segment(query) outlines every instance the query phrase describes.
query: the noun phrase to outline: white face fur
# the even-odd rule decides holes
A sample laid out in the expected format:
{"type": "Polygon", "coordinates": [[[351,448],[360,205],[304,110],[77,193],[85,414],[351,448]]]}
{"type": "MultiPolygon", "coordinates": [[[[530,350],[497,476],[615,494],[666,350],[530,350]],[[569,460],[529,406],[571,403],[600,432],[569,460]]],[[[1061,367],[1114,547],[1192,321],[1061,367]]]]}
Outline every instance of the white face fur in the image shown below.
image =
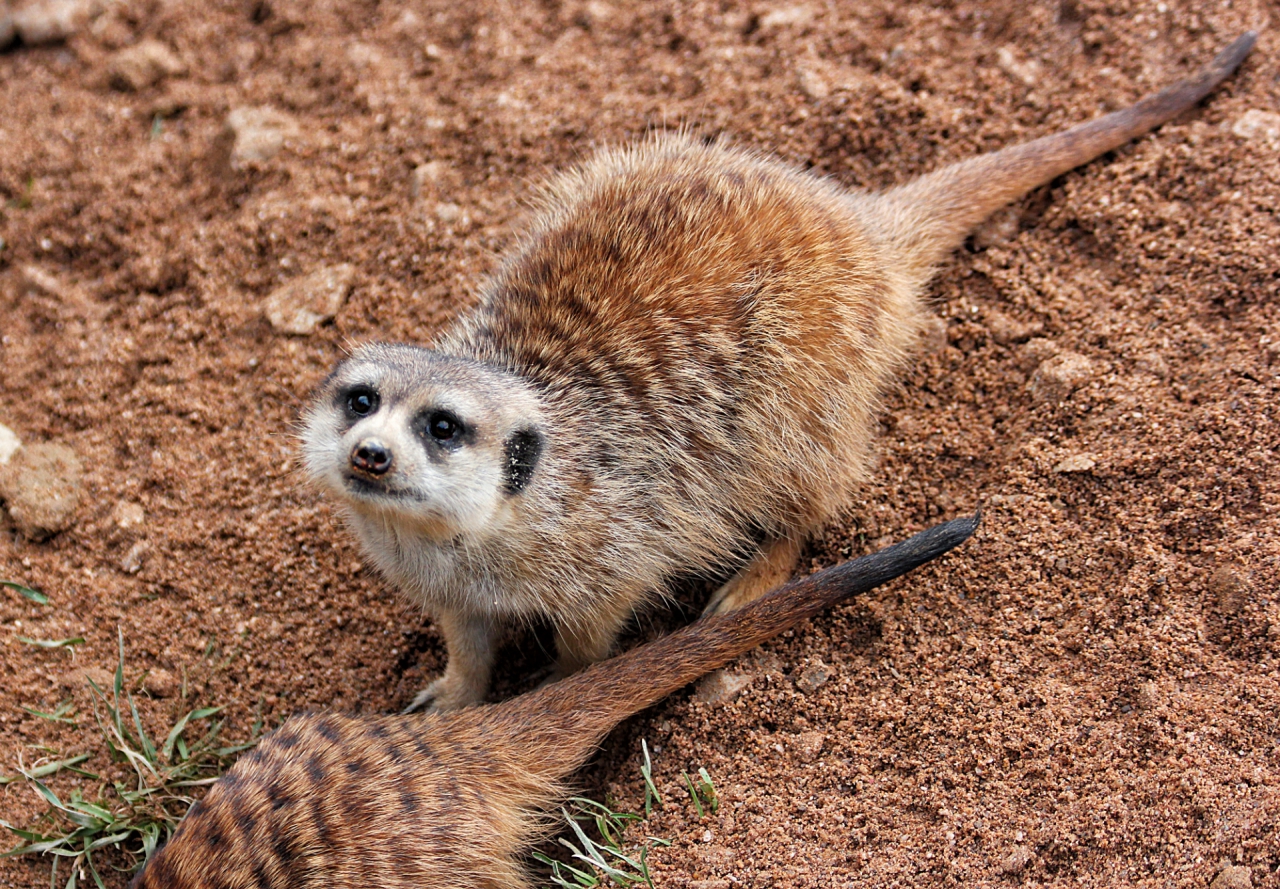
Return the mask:
{"type": "Polygon", "coordinates": [[[423,535],[440,538],[481,535],[497,530],[507,512],[506,505],[535,481],[543,443],[541,418],[536,399],[519,381],[484,366],[410,346],[374,344],[360,349],[335,369],[304,416],[303,453],[306,472],[323,487],[340,497],[355,513],[411,525],[423,535]]]}

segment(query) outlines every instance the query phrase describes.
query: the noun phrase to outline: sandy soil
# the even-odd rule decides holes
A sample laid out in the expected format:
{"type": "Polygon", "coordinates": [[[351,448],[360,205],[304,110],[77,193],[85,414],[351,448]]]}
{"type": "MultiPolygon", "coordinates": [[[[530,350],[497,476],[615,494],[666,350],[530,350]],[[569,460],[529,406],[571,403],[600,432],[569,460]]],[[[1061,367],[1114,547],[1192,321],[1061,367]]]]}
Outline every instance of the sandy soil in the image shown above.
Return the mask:
{"type": "MultiPolygon", "coordinates": [[[[1121,105],[1201,64],[1246,27],[1266,27],[1277,7],[1269,3],[1115,0],[753,3],[622,0],[457,3],[109,0],[66,41],[0,53],[0,420],[26,441],[69,444],[84,463],[83,496],[66,530],[37,543],[0,518],[0,576],[44,589],[47,608],[0,589],[0,771],[49,754],[98,749],[83,677],[114,669],[117,627],[153,732],[193,706],[227,704],[229,737],[244,737],[259,708],[270,726],[299,709],[383,712],[402,706],[443,662],[437,635],[365,567],[330,505],[299,482],[290,430],[308,393],[350,342],[378,338],[424,341],[464,307],[519,225],[531,183],[593,150],[678,123],[770,151],[852,185],[885,186],[958,158],[1047,132],[1121,105]],[[304,335],[279,331],[265,315],[266,298],[284,283],[345,262],[350,289],[334,316],[304,335]],[[233,146],[223,134],[230,111],[265,106],[277,110],[264,144],[233,146]],[[78,728],[30,716],[70,698],[79,710],[78,728]],[[73,652],[24,645],[16,636],[85,639],[73,652]]],[[[945,266],[933,291],[940,323],[884,414],[877,482],[807,553],[817,568],[982,505],[986,523],[974,541],[942,562],[804,627],[735,667],[752,681],[736,700],[711,705],[681,694],[620,728],[581,780],[587,791],[638,807],[640,739],[647,739],[670,804],[646,828],[676,843],[653,854],[659,886],[1208,885],[1228,864],[1246,867],[1253,886],[1280,886],[1280,300],[1280,76],[1273,33],[1265,32],[1246,68],[1197,111],[1033,195],[945,266]],[[679,773],[702,765],[716,779],[725,807],[704,821],[680,802],[679,773]]],[[[0,860],[0,885],[47,886],[47,860],[0,860]]],[[[28,788],[0,787],[2,817],[24,823],[43,808],[28,788]]],[[[528,639],[503,687],[541,658],[528,639]]]]}

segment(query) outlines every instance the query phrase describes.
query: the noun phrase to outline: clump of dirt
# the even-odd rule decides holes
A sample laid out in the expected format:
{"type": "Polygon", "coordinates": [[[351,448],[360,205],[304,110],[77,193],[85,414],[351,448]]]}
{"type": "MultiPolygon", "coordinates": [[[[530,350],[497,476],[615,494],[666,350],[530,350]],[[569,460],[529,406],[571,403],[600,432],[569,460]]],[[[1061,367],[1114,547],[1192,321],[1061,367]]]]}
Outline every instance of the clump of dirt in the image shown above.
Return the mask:
{"type": "MultiPolygon", "coordinates": [[[[1266,26],[1272,7],[1250,2],[838,2],[678,3],[665,0],[165,4],[148,0],[82,3],[69,35],[26,42],[10,27],[0,78],[0,420],[27,445],[58,442],[84,467],[67,529],[39,541],[0,519],[0,577],[43,589],[48,606],[0,590],[0,758],[6,773],[46,755],[99,751],[84,675],[110,676],[122,627],[130,675],[153,733],[193,707],[225,703],[231,739],[305,709],[385,712],[401,706],[443,663],[438,637],[368,569],[327,502],[299,483],[292,432],[301,403],[349,343],[375,338],[426,341],[465,306],[520,224],[533,183],[594,149],[679,125],[753,145],[852,185],[882,187],[956,159],[1051,131],[1122,105],[1200,65],[1245,28],[1266,26]],[[330,283],[314,306],[293,283],[310,276],[330,283]],[[85,638],[80,646],[43,650],[16,638],[85,638]],[[77,725],[33,716],[71,700],[77,725]]],[[[1272,35],[1265,31],[1246,67],[1197,110],[1044,189],[1001,216],[942,269],[933,293],[939,320],[904,385],[886,400],[877,482],[810,550],[812,566],[828,565],[982,504],[985,527],[960,553],[782,638],[734,668],[746,682],[712,701],[681,694],[622,727],[582,779],[588,790],[638,808],[640,738],[647,738],[667,805],[645,829],[676,842],[650,859],[662,888],[1011,884],[1280,886],[1280,378],[1280,78],[1272,35]],[[681,772],[703,766],[716,781],[722,808],[701,821],[681,799],[681,772]]],[[[0,786],[3,819],[24,824],[43,808],[31,791],[0,786]]],[[[43,885],[48,861],[3,859],[0,885],[43,885]]],[[[85,779],[62,774],[51,782],[63,794],[85,779]]],[[[109,774],[100,751],[84,767],[109,774]]]]}

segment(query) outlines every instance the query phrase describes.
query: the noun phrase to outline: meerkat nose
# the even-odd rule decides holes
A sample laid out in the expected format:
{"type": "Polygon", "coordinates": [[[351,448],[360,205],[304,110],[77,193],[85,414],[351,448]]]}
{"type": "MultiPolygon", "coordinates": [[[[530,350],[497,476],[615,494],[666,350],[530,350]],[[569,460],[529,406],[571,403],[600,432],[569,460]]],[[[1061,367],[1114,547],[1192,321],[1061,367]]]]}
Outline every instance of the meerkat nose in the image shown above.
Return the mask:
{"type": "Polygon", "coordinates": [[[351,463],[353,467],[363,472],[374,475],[383,475],[390,469],[393,457],[390,449],[376,439],[365,439],[356,445],[351,454],[351,463]]]}

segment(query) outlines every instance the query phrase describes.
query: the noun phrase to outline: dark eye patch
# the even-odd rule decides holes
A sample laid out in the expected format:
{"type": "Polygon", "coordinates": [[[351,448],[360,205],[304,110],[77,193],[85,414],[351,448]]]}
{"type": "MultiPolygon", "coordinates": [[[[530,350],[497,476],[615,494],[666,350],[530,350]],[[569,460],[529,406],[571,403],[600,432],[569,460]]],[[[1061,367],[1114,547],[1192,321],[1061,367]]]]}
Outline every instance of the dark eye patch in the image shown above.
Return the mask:
{"type": "Polygon", "coordinates": [[[448,410],[436,408],[424,411],[418,416],[417,426],[420,435],[424,439],[449,448],[460,446],[470,437],[470,430],[455,414],[448,410]]]}
{"type": "Polygon", "coordinates": [[[378,393],[372,387],[364,386],[356,386],[343,391],[339,396],[349,416],[356,418],[361,418],[369,416],[376,412],[380,405],[380,399],[378,393]]]}

